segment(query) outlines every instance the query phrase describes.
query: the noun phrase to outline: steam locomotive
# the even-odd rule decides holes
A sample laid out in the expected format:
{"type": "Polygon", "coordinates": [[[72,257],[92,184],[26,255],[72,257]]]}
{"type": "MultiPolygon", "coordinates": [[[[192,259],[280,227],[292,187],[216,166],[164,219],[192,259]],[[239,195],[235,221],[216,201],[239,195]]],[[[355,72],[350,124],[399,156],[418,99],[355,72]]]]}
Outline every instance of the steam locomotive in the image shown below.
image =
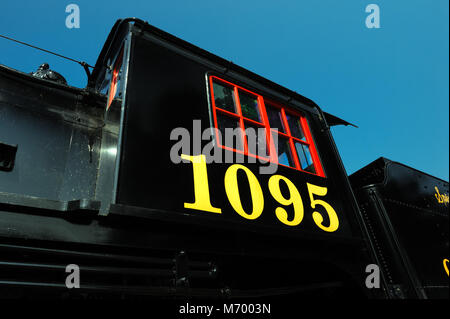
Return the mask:
{"type": "Polygon", "coordinates": [[[83,296],[171,298],[181,297],[223,299],[282,296],[377,298],[449,298],[448,257],[449,241],[448,182],[382,157],[350,176],[346,172],[330,131],[332,125],[351,124],[324,111],[312,100],[135,18],[116,21],[107,39],[84,89],[69,86],[61,76],[44,65],[34,74],[28,74],[0,65],[0,298],[83,296]],[[68,287],[69,265],[77,267],[80,276],[78,288],[68,287]],[[379,270],[379,283],[368,287],[369,265],[379,270]]]}

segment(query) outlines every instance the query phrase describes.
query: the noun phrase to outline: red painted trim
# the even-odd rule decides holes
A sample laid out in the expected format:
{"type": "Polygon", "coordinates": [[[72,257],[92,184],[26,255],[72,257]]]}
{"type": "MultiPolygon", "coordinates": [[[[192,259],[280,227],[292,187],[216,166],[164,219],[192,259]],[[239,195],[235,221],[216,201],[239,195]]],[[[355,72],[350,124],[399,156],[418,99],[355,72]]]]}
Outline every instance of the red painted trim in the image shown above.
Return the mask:
{"type": "Polygon", "coordinates": [[[107,103],[107,111],[111,105],[117,91],[118,78],[119,72],[120,74],[120,69],[122,65],[123,54],[124,48],[122,47],[118,56],[114,64],[113,74],[112,77],[111,81],[110,86],[107,103]]]}
{"type": "Polygon", "coordinates": [[[284,127],[286,132],[289,137],[289,143],[291,151],[291,156],[295,166],[298,170],[301,170],[301,167],[300,162],[298,158],[295,146],[292,138],[292,134],[290,130],[289,123],[288,123],[284,108],[281,108],[281,115],[284,127]]]}
{"type": "Polygon", "coordinates": [[[244,150],[238,150],[221,144],[217,135],[216,136],[217,144],[224,149],[248,156],[265,160],[269,160],[279,165],[295,169],[313,175],[325,176],[306,118],[299,112],[289,109],[282,105],[272,100],[266,99],[262,96],[242,87],[222,79],[216,76],[209,76],[209,84],[211,95],[211,101],[213,109],[213,117],[215,128],[218,129],[217,116],[217,111],[224,115],[232,117],[239,121],[239,125],[241,130],[241,137],[244,150]],[[276,132],[270,126],[267,114],[266,103],[272,107],[280,109],[281,119],[285,132],[276,131],[278,135],[288,139],[292,158],[294,162],[295,167],[284,165],[279,163],[277,154],[272,136],[276,132]],[[265,127],[266,131],[266,142],[269,149],[269,158],[249,153],[248,148],[247,139],[245,135],[245,123],[247,122],[259,127],[265,127]],[[237,114],[229,111],[220,108],[216,106],[214,97],[213,80],[224,84],[234,90],[233,91],[237,114]],[[262,122],[256,121],[243,116],[239,96],[239,89],[257,98],[258,108],[262,122]],[[295,146],[295,141],[308,146],[310,151],[315,169],[317,173],[316,174],[302,170],[295,146]],[[299,118],[300,126],[305,136],[306,141],[300,139],[296,137],[292,136],[286,114],[287,113],[299,118]]]}
{"type": "Polygon", "coordinates": [[[325,177],[324,171],[320,160],[317,151],[315,144],[313,140],[312,135],[309,129],[309,126],[305,117],[301,117],[301,126],[305,134],[306,139],[309,145],[310,151],[315,169],[318,175],[322,177],[325,177]]]}
{"type": "Polygon", "coordinates": [[[243,117],[244,123],[247,122],[253,125],[261,127],[265,127],[265,124],[243,117]]]}
{"type": "Polygon", "coordinates": [[[238,114],[234,113],[231,112],[223,109],[219,108],[216,107],[216,110],[220,112],[218,113],[223,113],[229,116],[233,117],[237,119],[241,118],[240,117],[238,114]]]}
{"type": "Polygon", "coordinates": [[[243,118],[242,111],[239,98],[238,89],[235,85],[233,91],[234,93],[237,111],[239,116],[239,122],[241,130],[241,142],[243,146],[244,150],[244,154],[247,155],[248,153],[248,147],[247,142],[245,136],[244,123],[243,118]]]}

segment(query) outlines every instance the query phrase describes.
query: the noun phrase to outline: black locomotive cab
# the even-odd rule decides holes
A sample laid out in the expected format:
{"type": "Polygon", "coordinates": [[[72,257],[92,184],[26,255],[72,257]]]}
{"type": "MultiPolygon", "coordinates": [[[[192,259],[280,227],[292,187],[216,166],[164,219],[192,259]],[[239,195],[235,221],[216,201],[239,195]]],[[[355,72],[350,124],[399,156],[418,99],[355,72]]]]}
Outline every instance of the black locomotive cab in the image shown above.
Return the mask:
{"type": "Polygon", "coordinates": [[[216,220],[255,230],[260,228],[283,233],[306,233],[320,237],[328,235],[344,238],[352,238],[354,234],[350,224],[356,219],[345,216],[354,213],[341,199],[349,196],[345,175],[330,135],[326,118],[336,118],[322,112],[314,102],[214,55],[143,23],[126,24],[122,21],[113,29],[116,36],[109,39],[99,58],[91,81],[96,90],[108,95],[105,116],[105,127],[116,127],[114,139],[104,135],[100,157],[99,174],[113,184],[99,183],[105,191],[96,194],[102,197],[102,212],[111,203],[151,209],[160,209],[189,216],[216,220]]]}

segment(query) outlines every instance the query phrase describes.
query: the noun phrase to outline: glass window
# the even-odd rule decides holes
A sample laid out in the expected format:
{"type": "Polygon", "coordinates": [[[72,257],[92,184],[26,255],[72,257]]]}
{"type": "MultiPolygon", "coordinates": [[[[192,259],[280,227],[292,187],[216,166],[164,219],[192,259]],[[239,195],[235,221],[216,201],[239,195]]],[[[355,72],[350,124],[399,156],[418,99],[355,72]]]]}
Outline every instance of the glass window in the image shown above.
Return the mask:
{"type": "Polygon", "coordinates": [[[121,74],[123,55],[123,46],[122,48],[114,63],[114,66],[111,77],[111,81],[108,94],[107,104],[107,108],[108,110],[113,101],[117,96],[117,95],[122,93],[118,91],[119,85],[121,78],[121,74]]]}
{"type": "Polygon", "coordinates": [[[302,140],[306,141],[305,135],[303,133],[300,122],[300,118],[297,116],[293,116],[287,113],[286,112],[286,117],[290,130],[292,136],[302,140]]]}
{"type": "Polygon", "coordinates": [[[289,109],[273,101],[266,101],[262,96],[236,85],[215,76],[209,76],[214,117],[217,121],[217,127],[221,134],[217,138],[220,147],[249,156],[263,158],[288,167],[318,175],[324,177],[325,175],[317,153],[307,121],[304,116],[293,109],[289,109]],[[270,132],[273,138],[266,138],[266,132],[270,132]]]}
{"type": "Polygon", "coordinates": [[[242,113],[243,117],[259,122],[261,122],[261,116],[260,118],[259,108],[258,104],[257,97],[249,94],[241,90],[238,90],[239,94],[239,99],[242,113]]]}
{"type": "Polygon", "coordinates": [[[220,130],[221,135],[219,139],[220,144],[228,147],[242,151],[243,149],[240,125],[239,121],[235,118],[219,113],[217,116],[218,129],[220,130]]]}
{"type": "Polygon", "coordinates": [[[280,110],[276,108],[269,106],[266,105],[266,108],[269,122],[270,126],[272,129],[276,129],[279,131],[284,133],[285,131],[282,123],[282,119],[280,110]]]}
{"type": "Polygon", "coordinates": [[[216,107],[235,113],[236,113],[234,91],[233,93],[233,88],[217,83],[214,80],[213,85],[214,98],[216,107]]]}
{"type": "Polygon", "coordinates": [[[269,148],[267,147],[265,127],[261,127],[245,122],[245,129],[248,148],[248,152],[251,154],[258,155],[266,157],[269,155],[269,148]]]}
{"type": "Polygon", "coordinates": [[[302,169],[309,172],[314,173],[316,173],[313,162],[311,154],[308,146],[297,142],[295,145],[297,153],[300,163],[302,169]]]}
{"type": "Polygon", "coordinates": [[[278,163],[286,166],[295,167],[291,151],[291,148],[289,143],[289,139],[281,136],[278,136],[278,145],[275,145],[275,149],[277,149],[277,151],[278,163]]]}

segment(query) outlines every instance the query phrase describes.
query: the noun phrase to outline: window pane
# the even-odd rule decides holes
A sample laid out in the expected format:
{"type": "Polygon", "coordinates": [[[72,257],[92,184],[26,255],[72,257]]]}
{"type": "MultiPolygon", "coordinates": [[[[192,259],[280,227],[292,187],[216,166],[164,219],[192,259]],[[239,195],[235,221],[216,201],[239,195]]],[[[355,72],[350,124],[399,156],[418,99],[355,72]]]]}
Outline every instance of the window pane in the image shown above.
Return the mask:
{"type": "Polygon", "coordinates": [[[266,139],[265,128],[261,127],[255,126],[245,121],[245,125],[246,135],[249,154],[250,153],[254,155],[267,156],[269,155],[269,150],[267,146],[266,139]]]}
{"type": "Polygon", "coordinates": [[[226,116],[217,112],[217,116],[218,128],[221,134],[219,137],[220,145],[227,146],[234,149],[243,150],[241,135],[241,129],[238,120],[233,118],[229,116],[226,116]]]}
{"type": "Polygon", "coordinates": [[[285,131],[282,123],[281,116],[279,109],[268,106],[266,108],[269,121],[269,123],[272,129],[276,129],[279,131],[284,133],[285,131]]]}
{"type": "Polygon", "coordinates": [[[239,97],[242,113],[243,116],[258,122],[262,122],[260,117],[258,104],[257,97],[246,93],[240,90],[239,91],[239,97]]]}
{"type": "Polygon", "coordinates": [[[215,102],[216,107],[235,113],[236,113],[234,92],[232,87],[227,86],[214,82],[213,83],[213,91],[215,102]]]}
{"type": "Polygon", "coordinates": [[[293,162],[291,150],[289,143],[289,139],[286,138],[278,134],[273,134],[273,138],[276,139],[278,136],[278,140],[274,140],[275,144],[275,149],[277,150],[278,158],[278,162],[281,164],[292,167],[295,167],[294,160],[293,162]]]}
{"type": "Polygon", "coordinates": [[[300,139],[306,141],[305,135],[303,133],[300,122],[300,118],[296,116],[290,115],[287,113],[286,112],[286,117],[288,122],[291,133],[292,136],[300,139]]]}
{"type": "Polygon", "coordinates": [[[302,169],[309,172],[314,173],[316,173],[313,163],[312,157],[308,146],[300,143],[295,143],[297,153],[301,166],[302,169]]]}

